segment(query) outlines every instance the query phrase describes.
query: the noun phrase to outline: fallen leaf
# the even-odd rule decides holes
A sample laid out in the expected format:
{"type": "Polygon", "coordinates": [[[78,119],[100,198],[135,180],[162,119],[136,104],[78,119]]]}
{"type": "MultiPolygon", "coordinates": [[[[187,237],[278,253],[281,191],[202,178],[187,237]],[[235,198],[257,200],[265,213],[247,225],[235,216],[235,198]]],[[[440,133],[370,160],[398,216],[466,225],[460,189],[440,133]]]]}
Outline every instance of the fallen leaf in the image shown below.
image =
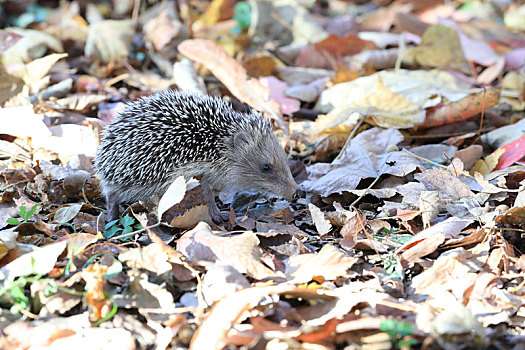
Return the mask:
{"type": "Polygon", "coordinates": [[[325,218],[324,213],[317,207],[311,203],[309,203],[308,206],[310,212],[312,217],[312,221],[313,221],[318,232],[320,236],[324,236],[325,235],[331,230],[332,226],[329,221],[325,218]]]}
{"type": "Polygon", "coordinates": [[[287,97],[284,92],[288,86],[286,83],[272,76],[268,77],[263,77],[259,79],[263,86],[267,87],[270,92],[269,99],[279,104],[281,110],[283,114],[290,115],[298,111],[300,107],[300,101],[292,98],[287,97]]]}
{"type": "Polygon", "coordinates": [[[57,242],[59,243],[50,244],[46,246],[36,248],[30,253],[25,254],[19,257],[15,260],[0,269],[0,279],[4,280],[11,281],[17,277],[32,274],[48,274],[54,267],[58,257],[61,255],[66,247],[66,242],[57,242]]]}
{"type": "Polygon", "coordinates": [[[283,277],[281,274],[273,271],[264,265],[260,259],[261,255],[258,249],[259,240],[253,232],[247,231],[240,235],[231,237],[221,237],[213,234],[208,224],[201,222],[192,230],[184,234],[177,242],[177,251],[181,252],[193,263],[206,265],[218,262],[231,266],[241,273],[245,273],[256,279],[275,278],[283,277]]]}
{"type": "Polygon", "coordinates": [[[130,20],[103,20],[90,25],[87,39],[84,51],[86,56],[99,60],[104,63],[107,63],[128,56],[132,41],[134,32],[133,22],[130,20]]]}
{"type": "Polygon", "coordinates": [[[207,349],[220,349],[225,346],[226,337],[232,325],[238,324],[244,320],[246,316],[246,312],[257,306],[262,299],[270,295],[281,293],[295,289],[288,285],[280,284],[279,285],[262,287],[254,287],[241,290],[228,296],[215,304],[209,312],[208,316],[195,333],[191,341],[190,349],[194,350],[207,349]]]}
{"type": "Polygon", "coordinates": [[[143,30],[145,34],[145,38],[153,43],[154,48],[158,51],[162,49],[179,34],[182,24],[177,20],[171,16],[166,10],[161,11],[157,17],[153,18],[144,25],[143,30]]]}
{"type": "Polygon", "coordinates": [[[409,49],[405,52],[403,59],[409,63],[414,62],[423,66],[455,69],[470,74],[470,69],[463,52],[457,32],[453,29],[440,24],[432,25],[426,29],[420,45],[415,48],[409,49]]]}
{"type": "Polygon", "coordinates": [[[210,70],[230,91],[233,95],[243,102],[260,111],[267,112],[274,116],[280,113],[279,107],[274,103],[269,103],[269,91],[257,79],[248,77],[245,69],[235,59],[230,56],[219,46],[210,40],[198,39],[186,40],[178,45],[178,50],[184,55],[190,59],[201,64],[210,70]]]}
{"type": "Polygon", "coordinates": [[[157,213],[157,217],[160,219],[165,212],[174,205],[178,204],[184,197],[187,188],[187,184],[183,176],[179,176],[168,188],[161,198],[159,202],[157,213]]]}
{"type": "Polygon", "coordinates": [[[331,245],[324,245],[322,249],[317,253],[297,255],[290,257],[286,265],[286,269],[285,273],[288,278],[290,283],[304,283],[320,277],[323,280],[334,280],[338,277],[345,275],[347,271],[353,264],[357,262],[358,258],[346,256],[342,251],[331,245]]]}
{"type": "Polygon", "coordinates": [[[484,176],[485,176],[491,172],[496,169],[496,167],[499,163],[500,156],[505,153],[505,148],[500,148],[495,151],[483,159],[476,162],[474,166],[470,171],[471,174],[479,173],[484,176]]]}
{"type": "Polygon", "coordinates": [[[500,156],[497,164],[494,170],[504,169],[510,166],[519,161],[525,157],[525,135],[522,135],[521,137],[513,141],[501,146],[495,153],[503,149],[504,151],[500,156]]]}
{"type": "Polygon", "coordinates": [[[422,128],[428,128],[457,122],[465,120],[485,111],[498,103],[501,89],[497,88],[490,88],[483,91],[466,97],[456,102],[450,103],[432,108],[427,111],[427,115],[424,122],[417,127],[422,128]]]}

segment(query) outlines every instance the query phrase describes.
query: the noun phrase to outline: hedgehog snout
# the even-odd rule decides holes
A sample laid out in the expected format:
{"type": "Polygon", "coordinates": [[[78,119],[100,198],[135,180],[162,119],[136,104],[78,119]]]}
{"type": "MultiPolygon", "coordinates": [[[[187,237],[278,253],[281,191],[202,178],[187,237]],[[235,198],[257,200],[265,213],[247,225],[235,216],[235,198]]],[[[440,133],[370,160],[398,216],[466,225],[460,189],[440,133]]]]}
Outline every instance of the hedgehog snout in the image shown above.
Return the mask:
{"type": "Polygon", "coordinates": [[[286,199],[290,200],[296,192],[298,187],[288,168],[285,172],[280,180],[276,183],[276,187],[277,187],[274,191],[274,193],[281,196],[286,199]]]}
{"type": "Polygon", "coordinates": [[[292,178],[284,187],[282,196],[286,199],[291,200],[294,195],[296,192],[298,187],[296,183],[292,178]]]}

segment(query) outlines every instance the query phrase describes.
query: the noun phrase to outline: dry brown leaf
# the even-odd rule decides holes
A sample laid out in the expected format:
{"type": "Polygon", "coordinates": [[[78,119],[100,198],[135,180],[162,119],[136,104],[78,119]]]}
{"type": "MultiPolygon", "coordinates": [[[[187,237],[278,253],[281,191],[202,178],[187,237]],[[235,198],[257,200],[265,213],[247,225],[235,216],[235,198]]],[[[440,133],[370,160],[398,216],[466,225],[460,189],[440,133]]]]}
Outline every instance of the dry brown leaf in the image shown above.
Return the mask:
{"type": "Polygon", "coordinates": [[[481,174],[483,176],[487,175],[495,169],[498,163],[501,156],[505,151],[505,149],[498,149],[483,159],[478,160],[470,171],[470,174],[473,175],[477,173],[481,174]]]}
{"type": "Polygon", "coordinates": [[[354,55],[364,50],[371,50],[376,48],[372,42],[360,39],[356,34],[350,34],[345,37],[340,37],[336,35],[330,35],[325,39],[320,41],[313,45],[306,46],[301,52],[295,61],[295,66],[330,69],[335,67],[335,62],[340,62],[345,57],[354,55]]]}
{"type": "Polygon", "coordinates": [[[118,255],[118,259],[122,262],[135,269],[143,268],[159,274],[159,275],[172,270],[172,266],[168,261],[168,256],[161,245],[154,243],[152,243],[143,248],[133,248],[122,252],[118,255]]]}
{"type": "Polygon", "coordinates": [[[274,117],[279,115],[280,111],[277,104],[269,101],[269,91],[256,78],[250,78],[242,65],[229,55],[218,45],[212,41],[203,39],[186,40],[178,45],[178,50],[184,55],[190,59],[201,64],[208,69],[229,89],[231,93],[241,101],[249,105],[257,110],[266,112],[270,114],[274,117]]]}
{"type": "Polygon", "coordinates": [[[0,269],[0,279],[5,280],[12,280],[17,277],[32,274],[32,273],[45,275],[51,271],[54,267],[58,257],[61,255],[66,247],[67,243],[68,242],[62,241],[42,247],[37,247],[32,251],[19,257],[10,263],[0,269]]]}
{"type": "Polygon", "coordinates": [[[419,258],[425,256],[434,252],[446,239],[457,238],[461,231],[473,221],[453,217],[434,225],[422,231],[398,248],[397,253],[401,255],[403,267],[419,258]]]}
{"type": "Polygon", "coordinates": [[[108,269],[108,266],[97,264],[91,264],[81,271],[81,275],[86,284],[86,294],[85,299],[89,307],[89,319],[91,322],[95,322],[109,315],[112,309],[112,301],[104,294],[104,287],[106,283],[105,274],[108,269]]]}
{"type": "Polygon", "coordinates": [[[355,107],[364,115],[370,116],[377,126],[378,125],[384,128],[408,128],[419,124],[425,120],[425,112],[416,104],[401,94],[394,93],[385,87],[380,76],[378,76],[377,86],[374,92],[365,98],[347,107],[355,107]]]}

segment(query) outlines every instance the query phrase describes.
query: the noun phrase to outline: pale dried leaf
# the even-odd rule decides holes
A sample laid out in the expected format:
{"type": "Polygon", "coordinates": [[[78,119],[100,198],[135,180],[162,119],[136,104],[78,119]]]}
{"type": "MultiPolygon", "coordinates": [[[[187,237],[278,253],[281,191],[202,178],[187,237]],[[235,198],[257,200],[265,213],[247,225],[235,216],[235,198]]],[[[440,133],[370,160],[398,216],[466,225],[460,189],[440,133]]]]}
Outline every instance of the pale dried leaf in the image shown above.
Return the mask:
{"type": "Polygon", "coordinates": [[[132,43],[134,32],[133,22],[130,20],[105,20],[90,24],[88,35],[84,51],[86,56],[99,60],[104,63],[107,63],[122,58],[127,57],[132,43]]]}
{"type": "Polygon", "coordinates": [[[331,245],[326,245],[317,253],[296,255],[291,257],[288,261],[286,267],[286,274],[290,283],[303,283],[308,282],[315,277],[321,277],[326,280],[335,280],[337,277],[344,276],[349,268],[358,260],[358,258],[350,257],[344,254],[344,252],[331,245]]]}
{"type": "Polygon", "coordinates": [[[56,243],[50,244],[46,246],[37,248],[31,252],[23,255],[0,269],[0,279],[7,280],[12,280],[17,277],[34,273],[39,274],[46,274],[53,269],[58,257],[60,256],[66,247],[67,242],[63,241],[56,243]]]}
{"type": "Polygon", "coordinates": [[[320,236],[322,236],[326,234],[330,231],[332,227],[330,223],[327,219],[325,219],[324,213],[317,207],[313,204],[309,202],[308,207],[312,217],[312,219],[318,232],[320,236]]]}
{"type": "Polygon", "coordinates": [[[165,212],[174,205],[180,203],[184,197],[187,188],[187,184],[183,176],[179,176],[168,188],[164,194],[161,198],[159,202],[157,213],[157,217],[160,219],[165,212]]]}
{"type": "Polygon", "coordinates": [[[133,248],[122,252],[118,255],[118,259],[122,262],[135,269],[143,268],[161,275],[160,274],[171,271],[172,267],[168,260],[168,256],[161,246],[155,243],[151,243],[143,248],[133,248]]]}
{"type": "Polygon", "coordinates": [[[66,223],[70,221],[75,218],[80,211],[82,207],[82,204],[73,204],[71,205],[66,205],[59,208],[55,213],[53,218],[55,222],[60,223],[66,223]]]}
{"type": "Polygon", "coordinates": [[[177,251],[182,253],[193,263],[205,265],[211,265],[218,262],[231,266],[241,273],[245,273],[254,278],[258,279],[282,277],[282,273],[276,273],[264,265],[261,260],[261,254],[258,248],[259,240],[253,232],[249,231],[237,236],[225,237],[221,237],[213,234],[208,224],[201,222],[192,230],[184,234],[177,242],[177,251]]]}

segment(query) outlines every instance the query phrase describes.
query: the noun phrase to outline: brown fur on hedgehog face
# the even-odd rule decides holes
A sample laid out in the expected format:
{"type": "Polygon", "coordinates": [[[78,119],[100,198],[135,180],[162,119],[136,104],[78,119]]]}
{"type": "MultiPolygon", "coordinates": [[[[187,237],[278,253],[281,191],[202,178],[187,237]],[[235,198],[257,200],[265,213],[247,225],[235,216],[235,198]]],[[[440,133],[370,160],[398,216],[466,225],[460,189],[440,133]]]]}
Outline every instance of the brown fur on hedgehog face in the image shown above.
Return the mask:
{"type": "Polygon", "coordinates": [[[233,136],[231,142],[232,146],[229,153],[231,187],[239,189],[253,189],[263,192],[269,192],[284,197],[290,198],[297,191],[297,185],[291,173],[288,163],[286,153],[277,140],[272,131],[255,136],[246,131],[241,131],[233,136]]]}

